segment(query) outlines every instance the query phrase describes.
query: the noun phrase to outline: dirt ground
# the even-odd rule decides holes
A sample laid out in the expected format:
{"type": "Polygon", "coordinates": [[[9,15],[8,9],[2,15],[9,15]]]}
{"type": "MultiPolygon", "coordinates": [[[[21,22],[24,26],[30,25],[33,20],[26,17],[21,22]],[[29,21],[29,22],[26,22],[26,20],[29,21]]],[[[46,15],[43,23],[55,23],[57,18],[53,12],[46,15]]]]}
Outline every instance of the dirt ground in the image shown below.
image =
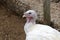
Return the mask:
{"type": "Polygon", "coordinates": [[[24,40],[25,38],[24,30],[23,29],[24,23],[23,19],[18,17],[18,16],[15,15],[10,12],[9,12],[2,6],[0,6],[0,40],[24,40]]]}

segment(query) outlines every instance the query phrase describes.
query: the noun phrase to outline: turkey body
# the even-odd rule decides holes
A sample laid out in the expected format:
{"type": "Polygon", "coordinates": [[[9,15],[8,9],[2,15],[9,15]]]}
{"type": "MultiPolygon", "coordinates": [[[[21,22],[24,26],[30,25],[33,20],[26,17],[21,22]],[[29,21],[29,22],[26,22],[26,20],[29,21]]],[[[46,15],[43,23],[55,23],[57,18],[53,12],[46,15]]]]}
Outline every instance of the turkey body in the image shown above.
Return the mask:
{"type": "Polygon", "coordinates": [[[26,34],[26,40],[60,40],[60,32],[59,32],[56,30],[50,27],[50,26],[38,24],[33,24],[35,25],[32,25],[30,29],[27,30],[29,30],[26,34]]]}

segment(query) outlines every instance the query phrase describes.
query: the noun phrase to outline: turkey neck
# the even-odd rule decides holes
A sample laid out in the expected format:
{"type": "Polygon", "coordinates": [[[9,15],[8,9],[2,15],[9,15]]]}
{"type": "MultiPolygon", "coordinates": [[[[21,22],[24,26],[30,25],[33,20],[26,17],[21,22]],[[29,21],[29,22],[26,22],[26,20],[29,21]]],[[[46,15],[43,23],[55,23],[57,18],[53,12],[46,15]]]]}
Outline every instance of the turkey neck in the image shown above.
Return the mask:
{"type": "Polygon", "coordinates": [[[26,22],[24,27],[25,33],[29,32],[31,30],[29,29],[33,27],[32,26],[36,24],[36,20],[32,18],[33,19],[26,18],[27,21],[26,22]]]}
{"type": "Polygon", "coordinates": [[[29,23],[36,24],[36,20],[33,18],[26,18],[27,22],[25,23],[29,23]]]}

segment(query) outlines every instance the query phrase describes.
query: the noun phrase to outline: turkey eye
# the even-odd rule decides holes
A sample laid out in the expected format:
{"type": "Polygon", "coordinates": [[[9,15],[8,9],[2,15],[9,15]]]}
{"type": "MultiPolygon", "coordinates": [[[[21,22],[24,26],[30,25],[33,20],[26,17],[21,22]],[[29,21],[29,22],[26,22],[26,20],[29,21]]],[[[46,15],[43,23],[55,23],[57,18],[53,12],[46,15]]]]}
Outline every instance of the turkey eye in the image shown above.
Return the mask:
{"type": "Polygon", "coordinates": [[[31,14],[30,12],[29,14],[31,14]]]}

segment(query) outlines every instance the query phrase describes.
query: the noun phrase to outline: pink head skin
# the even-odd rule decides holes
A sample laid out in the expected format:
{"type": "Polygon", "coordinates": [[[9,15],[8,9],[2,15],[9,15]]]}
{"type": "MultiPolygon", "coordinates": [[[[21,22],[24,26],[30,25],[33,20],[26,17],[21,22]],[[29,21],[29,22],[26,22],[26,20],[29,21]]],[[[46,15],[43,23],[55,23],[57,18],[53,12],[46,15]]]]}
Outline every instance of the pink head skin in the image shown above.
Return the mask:
{"type": "Polygon", "coordinates": [[[24,18],[25,16],[28,22],[29,22],[34,20],[35,22],[37,18],[37,13],[33,10],[29,10],[25,12],[23,16],[24,18]]]}

